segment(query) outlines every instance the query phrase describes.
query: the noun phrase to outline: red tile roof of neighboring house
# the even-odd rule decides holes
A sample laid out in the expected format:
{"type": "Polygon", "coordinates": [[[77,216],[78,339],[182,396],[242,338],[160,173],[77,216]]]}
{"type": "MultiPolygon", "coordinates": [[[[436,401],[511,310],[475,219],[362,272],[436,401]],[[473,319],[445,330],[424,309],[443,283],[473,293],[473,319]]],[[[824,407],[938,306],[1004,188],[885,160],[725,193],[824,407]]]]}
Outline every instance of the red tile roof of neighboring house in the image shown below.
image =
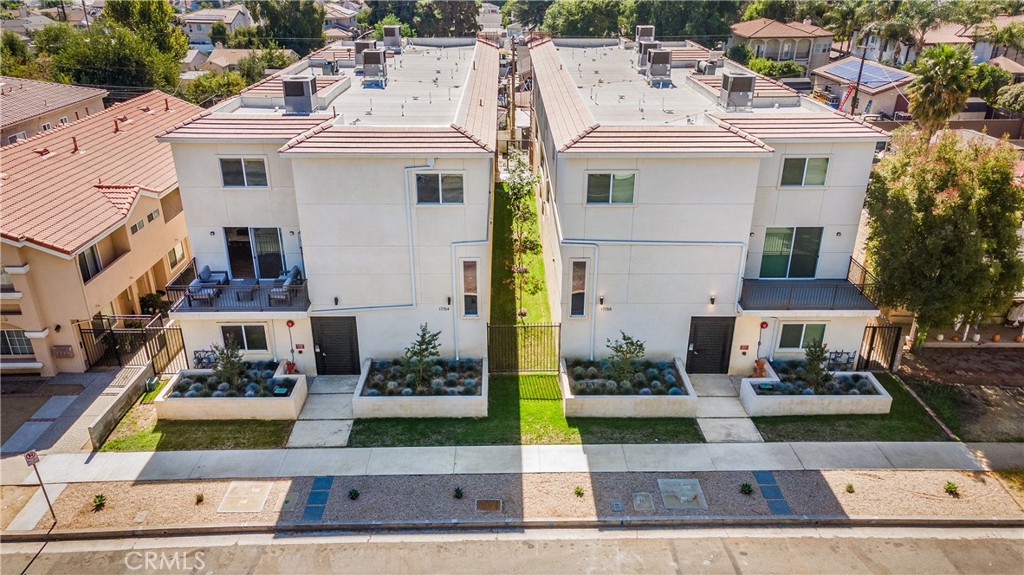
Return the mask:
{"type": "Polygon", "coordinates": [[[946,24],[941,24],[927,31],[924,37],[924,45],[949,44],[973,44],[974,40],[967,34],[964,26],[956,23],[948,23],[946,24]]]}
{"type": "Polygon", "coordinates": [[[769,142],[773,140],[862,139],[876,140],[887,139],[889,134],[877,127],[848,115],[839,112],[828,115],[792,114],[720,114],[712,115],[713,119],[721,125],[732,127],[761,140],[769,142]]]}
{"type": "Polygon", "coordinates": [[[1024,65],[1021,64],[1005,56],[1000,56],[990,59],[987,63],[994,66],[999,67],[1015,75],[1024,74],[1024,65]]]}
{"type": "Polygon", "coordinates": [[[3,171],[0,177],[0,208],[3,214],[0,236],[9,241],[29,244],[60,253],[70,255],[92,243],[112,227],[123,222],[140,192],[163,193],[178,185],[170,145],[156,141],[155,135],[201,111],[199,107],[156,90],[76,121],[3,148],[3,171]]]}
{"type": "Polygon", "coordinates": [[[780,38],[804,38],[827,37],[834,36],[832,32],[811,24],[807,24],[800,22],[784,23],[768,18],[757,19],[738,23],[731,26],[733,35],[744,38],[755,39],[780,38]]]}
{"type": "Polygon", "coordinates": [[[332,114],[288,115],[264,114],[219,113],[207,111],[169,128],[158,135],[160,141],[262,141],[285,142],[302,133],[333,120],[332,114]]]}
{"type": "MultiPolygon", "coordinates": [[[[46,113],[77,104],[90,99],[107,97],[107,90],[72,85],[0,76],[0,127],[6,127],[46,113]]],[[[98,108],[89,112],[98,112],[98,108]]]]}

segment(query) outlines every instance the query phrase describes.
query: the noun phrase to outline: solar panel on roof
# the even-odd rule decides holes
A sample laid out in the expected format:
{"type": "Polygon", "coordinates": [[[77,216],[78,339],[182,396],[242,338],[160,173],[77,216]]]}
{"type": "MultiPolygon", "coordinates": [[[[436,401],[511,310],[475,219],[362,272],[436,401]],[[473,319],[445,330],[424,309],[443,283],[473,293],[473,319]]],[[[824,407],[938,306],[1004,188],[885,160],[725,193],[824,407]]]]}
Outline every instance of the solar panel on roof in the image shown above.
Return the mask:
{"type": "Polygon", "coordinates": [[[857,60],[848,60],[823,68],[825,72],[852,82],[856,82],[859,74],[861,78],[861,84],[873,88],[879,88],[891,83],[898,82],[910,76],[906,72],[882,66],[876,63],[868,61],[864,62],[862,71],[860,71],[861,62],[857,60]]]}

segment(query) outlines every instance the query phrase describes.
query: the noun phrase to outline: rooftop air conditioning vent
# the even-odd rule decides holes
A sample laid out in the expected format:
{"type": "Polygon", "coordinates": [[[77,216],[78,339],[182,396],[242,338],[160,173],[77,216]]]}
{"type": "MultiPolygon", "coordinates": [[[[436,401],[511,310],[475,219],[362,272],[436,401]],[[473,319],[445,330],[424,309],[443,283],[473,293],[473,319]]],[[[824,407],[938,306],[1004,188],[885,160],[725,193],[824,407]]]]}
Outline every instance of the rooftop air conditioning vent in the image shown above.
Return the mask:
{"type": "Polygon", "coordinates": [[[671,50],[658,48],[648,50],[647,55],[646,77],[650,85],[657,85],[662,86],[666,84],[671,84],[671,50]]]}
{"type": "Polygon", "coordinates": [[[401,52],[401,26],[397,25],[385,25],[383,28],[383,43],[385,47],[396,52],[401,52]]]}
{"type": "Polygon", "coordinates": [[[370,83],[379,83],[382,88],[386,87],[387,83],[387,64],[386,66],[387,52],[382,48],[369,50],[362,51],[363,61],[363,77],[362,81],[363,85],[370,83]]]}
{"type": "Polygon", "coordinates": [[[755,76],[748,73],[723,70],[722,75],[722,84],[720,92],[720,104],[727,109],[748,109],[752,108],[755,85],[755,76]]]}
{"type": "Polygon", "coordinates": [[[701,75],[714,75],[717,68],[715,61],[700,61],[697,65],[697,72],[701,75]]]}
{"type": "Polygon", "coordinates": [[[317,89],[316,78],[311,76],[302,76],[300,77],[286,77],[282,80],[283,92],[286,113],[295,114],[309,114],[316,110],[316,95],[317,89]]]}
{"type": "Polygon", "coordinates": [[[363,66],[363,58],[362,53],[367,50],[372,50],[376,49],[376,40],[355,40],[355,64],[357,68],[363,66]]]}
{"type": "Polygon", "coordinates": [[[652,49],[660,49],[662,46],[661,42],[650,40],[642,40],[637,42],[637,53],[638,55],[636,63],[637,69],[646,71],[647,63],[647,52],[652,49]]]}
{"type": "Polygon", "coordinates": [[[636,25],[636,35],[635,40],[637,44],[637,49],[639,52],[639,43],[642,41],[653,41],[655,34],[655,27],[652,25],[636,25]]]}

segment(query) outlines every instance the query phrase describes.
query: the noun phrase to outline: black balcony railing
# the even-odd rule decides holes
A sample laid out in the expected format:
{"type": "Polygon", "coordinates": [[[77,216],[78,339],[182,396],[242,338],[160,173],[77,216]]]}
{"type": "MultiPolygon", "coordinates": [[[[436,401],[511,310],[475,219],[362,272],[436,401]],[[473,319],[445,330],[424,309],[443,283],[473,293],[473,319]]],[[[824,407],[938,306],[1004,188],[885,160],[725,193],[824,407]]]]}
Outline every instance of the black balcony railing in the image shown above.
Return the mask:
{"type": "Polygon", "coordinates": [[[874,304],[864,295],[858,287],[845,280],[812,280],[744,280],[740,304],[746,310],[867,310],[876,309],[874,304]]]}
{"type": "Polygon", "coordinates": [[[859,262],[851,256],[848,271],[848,281],[859,289],[864,296],[877,306],[879,301],[877,290],[878,282],[876,277],[859,262]]]}
{"type": "Polygon", "coordinates": [[[304,279],[293,280],[292,285],[285,285],[283,280],[260,280],[253,278],[239,278],[227,280],[225,272],[214,272],[212,279],[206,282],[196,282],[198,274],[194,258],[166,287],[166,298],[171,304],[171,311],[183,312],[190,311],[287,311],[304,310],[309,307],[308,287],[304,279]]]}

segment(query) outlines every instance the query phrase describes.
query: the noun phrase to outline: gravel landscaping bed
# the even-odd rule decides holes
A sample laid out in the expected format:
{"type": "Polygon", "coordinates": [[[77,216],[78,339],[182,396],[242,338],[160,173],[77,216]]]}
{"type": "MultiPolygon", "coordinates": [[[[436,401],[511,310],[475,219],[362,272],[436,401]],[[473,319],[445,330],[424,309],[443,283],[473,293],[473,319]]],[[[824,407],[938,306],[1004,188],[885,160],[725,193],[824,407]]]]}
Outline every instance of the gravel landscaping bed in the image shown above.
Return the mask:
{"type": "Polygon", "coordinates": [[[37,489],[36,487],[22,486],[2,486],[0,489],[0,529],[5,529],[15,518],[22,509],[28,502],[37,489]]]}

